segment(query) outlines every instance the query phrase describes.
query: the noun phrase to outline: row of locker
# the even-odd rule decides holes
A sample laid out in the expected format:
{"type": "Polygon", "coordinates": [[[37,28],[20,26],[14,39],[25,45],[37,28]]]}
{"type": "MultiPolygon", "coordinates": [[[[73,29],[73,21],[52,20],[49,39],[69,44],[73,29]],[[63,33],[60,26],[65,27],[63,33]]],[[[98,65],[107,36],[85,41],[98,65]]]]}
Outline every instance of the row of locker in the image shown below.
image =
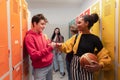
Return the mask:
{"type": "Polygon", "coordinates": [[[97,0],[97,1],[84,11],[69,23],[69,25],[74,24],[75,24],[76,21],[78,17],[83,15],[85,14],[89,14],[94,13],[94,12],[99,14],[100,20],[95,24],[94,25],[91,29],[90,31],[94,34],[95,34],[100,37],[106,49],[107,48],[110,52],[110,56],[111,54],[113,64],[113,68],[109,71],[103,71],[96,80],[120,80],[120,77],[118,76],[120,73],[120,31],[119,33],[120,27],[120,22],[119,24],[120,18],[120,0],[97,0]]]}
{"type": "MultiPolygon", "coordinates": [[[[28,71],[27,64],[22,58],[23,57],[22,53],[23,45],[23,41],[25,34],[27,30],[27,21],[28,16],[27,9],[27,4],[25,0],[0,0],[0,12],[1,10],[0,17],[0,55],[1,53],[0,60],[0,80],[20,80],[24,79],[27,80],[28,71]],[[25,65],[23,69],[23,67],[24,63],[25,65]]],[[[102,40],[105,47],[111,52],[111,56],[113,61],[113,69],[109,71],[105,72],[102,72],[101,77],[98,79],[96,80],[120,80],[120,77],[118,76],[120,73],[120,47],[119,49],[120,43],[120,36],[119,38],[120,32],[117,30],[120,30],[120,24],[118,23],[120,18],[120,7],[119,9],[120,4],[120,0],[97,0],[96,3],[91,6],[86,10],[82,13],[79,15],[96,12],[100,15],[100,22],[96,23],[92,29],[90,30],[95,34],[96,34],[101,37],[102,40]]],[[[25,59],[27,59],[26,57],[25,59]]]]}
{"type": "Polygon", "coordinates": [[[27,4],[25,0],[0,0],[0,12],[1,10],[0,15],[0,80],[22,80],[22,79],[24,76],[23,65],[23,61],[22,57],[23,57],[22,53],[23,43],[22,45],[24,37],[27,30],[28,18],[27,20],[28,16],[28,13],[27,4]]]}

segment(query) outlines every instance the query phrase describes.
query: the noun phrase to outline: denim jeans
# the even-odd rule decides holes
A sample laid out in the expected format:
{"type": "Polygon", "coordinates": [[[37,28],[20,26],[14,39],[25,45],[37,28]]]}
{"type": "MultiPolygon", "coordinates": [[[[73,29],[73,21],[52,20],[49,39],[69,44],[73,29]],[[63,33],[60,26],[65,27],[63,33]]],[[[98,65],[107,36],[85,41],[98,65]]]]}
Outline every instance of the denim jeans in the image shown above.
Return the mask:
{"type": "Polygon", "coordinates": [[[43,68],[34,69],[33,72],[34,76],[34,80],[53,80],[52,75],[52,67],[54,66],[51,65],[43,68]]]}
{"type": "Polygon", "coordinates": [[[54,55],[54,58],[53,65],[55,72],[57,70],[61,71],[59,72],[61,73],[65,72],[64,67],[64,62],[62,54],[64,53],[55,53],[55,51],[53,51],[54,55]]]}

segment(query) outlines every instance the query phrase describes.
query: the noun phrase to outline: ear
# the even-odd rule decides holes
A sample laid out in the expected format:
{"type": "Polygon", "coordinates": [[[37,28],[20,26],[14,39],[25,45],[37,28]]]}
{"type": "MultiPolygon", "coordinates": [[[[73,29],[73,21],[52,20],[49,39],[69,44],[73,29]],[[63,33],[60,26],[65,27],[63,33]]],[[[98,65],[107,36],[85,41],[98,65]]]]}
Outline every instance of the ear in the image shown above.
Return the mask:
{"type": "Polygon", "coordinates": [[[33,26],[36,26],[38,24],[35,22],[33,22],[33,26]]]}
{"type": "Polygon", "coordinates": [[[85,25],[88,26],[89,24],[88,20],[86,23],[85,21],[85,25]]]}

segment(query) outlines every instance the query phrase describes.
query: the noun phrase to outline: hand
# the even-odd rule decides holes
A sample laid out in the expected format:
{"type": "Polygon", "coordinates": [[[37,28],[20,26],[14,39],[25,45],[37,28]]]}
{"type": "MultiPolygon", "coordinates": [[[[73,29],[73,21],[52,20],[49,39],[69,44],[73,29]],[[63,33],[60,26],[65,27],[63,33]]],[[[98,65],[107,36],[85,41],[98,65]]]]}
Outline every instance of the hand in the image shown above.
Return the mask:
{"type": "Polygon", "coordinates": [[[92,72],[94,72],[99,70],[103,67],[100,65],[99,64],[99,63],[95,61],[92,61],[92,65],[85,65],[85,67],[84,67],[87,71],[92,72]]]}
{"type": "Polygon", "coordinates": [[[53,42],[49,39],[46,41],[49,43],[53,42]]]}
{"type": "Polygon", "coordinates": [[[63,43],[56,43],[56,47],[60,47],[62,44],[63,43]]]}
{"type": "Polygon", "coordinates": [[[51,43],[47,45],[50,46],[53,48],[57,47],[56,46],[56,43],[55,42],[51,42],[51,43]]]}

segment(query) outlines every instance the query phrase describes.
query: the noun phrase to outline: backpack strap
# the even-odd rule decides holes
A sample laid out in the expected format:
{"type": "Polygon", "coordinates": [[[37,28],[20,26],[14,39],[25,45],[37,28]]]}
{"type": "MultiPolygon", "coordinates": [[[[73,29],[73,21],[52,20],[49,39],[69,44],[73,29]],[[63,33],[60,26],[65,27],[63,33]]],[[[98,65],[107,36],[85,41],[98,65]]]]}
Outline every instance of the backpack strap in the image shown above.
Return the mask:
{"type": "MultiPolygon", "coordinates": [[[[74,42],[75,45],[76,41],[76,40],[78,36],[78,34],[76,34],[74,42]]],[[[73,46],[74,46],[74,45],[73,44],[73,46]]]]}

